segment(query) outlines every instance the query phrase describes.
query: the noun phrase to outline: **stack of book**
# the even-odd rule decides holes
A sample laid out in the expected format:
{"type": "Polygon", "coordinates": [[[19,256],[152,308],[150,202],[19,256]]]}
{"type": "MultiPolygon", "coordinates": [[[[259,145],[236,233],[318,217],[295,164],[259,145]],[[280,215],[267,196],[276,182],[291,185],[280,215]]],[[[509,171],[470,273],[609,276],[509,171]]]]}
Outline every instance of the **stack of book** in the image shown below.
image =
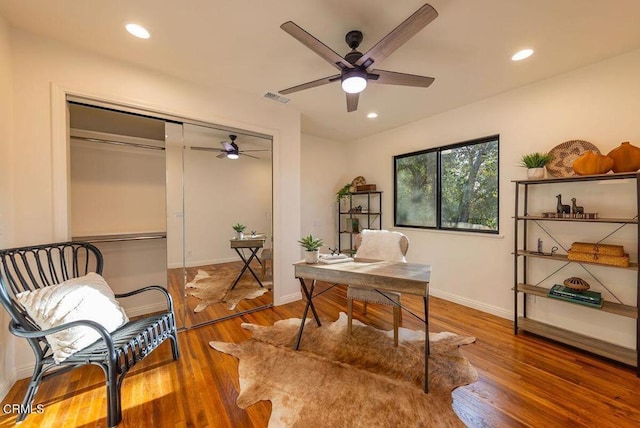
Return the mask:
{"type": "Polygon", "coordinates": [[[603,304],[601,293],[590,291],[586,291],[578,292],[562,285],[556,284],[548,291],[548,297],[554,298],[584,305],[594,307],[601,308],[603,304]]]}

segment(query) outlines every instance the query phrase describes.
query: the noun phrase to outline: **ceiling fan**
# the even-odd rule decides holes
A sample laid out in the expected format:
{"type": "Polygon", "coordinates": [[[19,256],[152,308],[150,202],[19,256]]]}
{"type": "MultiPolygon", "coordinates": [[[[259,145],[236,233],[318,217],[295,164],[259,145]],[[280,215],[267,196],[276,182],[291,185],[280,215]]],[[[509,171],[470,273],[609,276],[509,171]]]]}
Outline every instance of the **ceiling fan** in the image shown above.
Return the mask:
{"type": "Polygon", "coordinates": [[[359,95],[366,87],[368,82],[397,85],[420,87],[428,87],[434,82],[435,78],[376,69],[372,67],[381,62],[438,16],[437,10],[426,3],[364,54],[356,51],[363,38],[362,32],[356,30],[350,31],[346,34],[345,39],[351,50],[344,58],[293,22],[289,20],[280,26],[285,31],[338,69],[341,73],[278,91],[284,95],[341,80],[342,89],[346,92],[347,112],[357,111],[359,95]]]}
{"type": "Polygon", "coordinates": [[[221,141],[220,144],[224,147],[220,149],[201,147],[192,146],[191,149],[196,150],[207,151],[211,151],[222,152],[215,157],[219,158],[238,159],[240,155],[250,157],[255,159],[259,159],[257,156],[250,155],[245,152],[256,152],[269,151],[265,149],[259,150],[240,150],[239,147],[235,141],[238,137],[235,135],[229,135],[230,141],[221,141]]]}

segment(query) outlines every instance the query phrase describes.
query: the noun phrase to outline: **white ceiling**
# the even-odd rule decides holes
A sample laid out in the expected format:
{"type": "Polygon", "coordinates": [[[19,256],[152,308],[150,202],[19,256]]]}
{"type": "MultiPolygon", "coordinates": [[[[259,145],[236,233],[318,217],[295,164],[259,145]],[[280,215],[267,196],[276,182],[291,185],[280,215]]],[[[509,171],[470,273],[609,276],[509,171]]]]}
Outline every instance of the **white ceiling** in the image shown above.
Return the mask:
{"type": "MultiPolygon", "coordinates": [[[[348,50],[343,35],[356,28],[364,33],[364,40],[359,50],[364,52],[425,3],[419,0],[390,1],[386,0],[190,0],[186,1],[164,0],[0,0],[0,14],[12,26],[67,42],[95,52],[205,85],[227,85],[261,98],[267,90],[273,92],[334,74],[334,68],[279,28],[284,21],[292,20],[338,53],[346,54],[348,50]],[[129,21],[146,25],[153,37],[146,41],[133,38],[122,27],[129,21]]],[[[640,0],[430,0],[440,16],[378,66],[382,69],[434,77],[435,83],[428,89],[372,84],[361,94],[358,112],[347,113],[344,95],[337,82],[290,95],[290,106],[301,111],[303,132],[340,141],[346,141],[371,135],[629,51],[640,48],[640,0]],[[524,47],[535,48],[535,56],[519,63],[510,62],[510,55],[524,47]],[[374,120],[366,119],[365,114],[375,110],[380,116],[374,120]]]]}

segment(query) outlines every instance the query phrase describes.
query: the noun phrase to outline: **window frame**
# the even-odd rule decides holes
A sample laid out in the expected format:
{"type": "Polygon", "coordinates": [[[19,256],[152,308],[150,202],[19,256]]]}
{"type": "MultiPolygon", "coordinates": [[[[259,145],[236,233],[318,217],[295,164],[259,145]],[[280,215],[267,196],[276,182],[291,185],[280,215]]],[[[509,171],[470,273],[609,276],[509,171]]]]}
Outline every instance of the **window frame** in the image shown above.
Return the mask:
{"type": "Polygon", "coordinates": [[[498,235],[500,230],[500,136],[498,134],[437,147],[401,154],[393,156],[394,186],[393,208],[394,222],[394,227],[448,231],[480,233],[485,234],[498,235]],[[497,141],[497,146],[496,189],[497,193],[496,204],[496,230],[490,230],[484,229],[449,227],[443,226],[441,217],[442,211],[442,154],[446,151],[463,147],[492,142],[497,141]],[[409,157],[424,155],[425,154],[436,153],[436,226],[430,226],[398,224],[398,160],[409,157]]]}

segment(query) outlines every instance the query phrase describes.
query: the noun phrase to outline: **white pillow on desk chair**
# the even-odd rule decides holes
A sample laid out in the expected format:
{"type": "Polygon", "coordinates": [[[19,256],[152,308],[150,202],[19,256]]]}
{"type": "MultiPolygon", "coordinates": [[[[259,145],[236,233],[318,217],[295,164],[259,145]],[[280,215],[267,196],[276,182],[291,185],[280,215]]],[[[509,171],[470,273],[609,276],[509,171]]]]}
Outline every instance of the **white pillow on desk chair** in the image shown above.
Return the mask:
{"type": "Polygon", "coordinates": [[[401,250],[400,241],[404,235],[398,232],[382,230],[370,230],[366,229],[361,232],[362,241],[357,250],[355,257],[359,258],[374,259],[390,261],[397,261],[406,262],[406,259],[401,250]]]}

